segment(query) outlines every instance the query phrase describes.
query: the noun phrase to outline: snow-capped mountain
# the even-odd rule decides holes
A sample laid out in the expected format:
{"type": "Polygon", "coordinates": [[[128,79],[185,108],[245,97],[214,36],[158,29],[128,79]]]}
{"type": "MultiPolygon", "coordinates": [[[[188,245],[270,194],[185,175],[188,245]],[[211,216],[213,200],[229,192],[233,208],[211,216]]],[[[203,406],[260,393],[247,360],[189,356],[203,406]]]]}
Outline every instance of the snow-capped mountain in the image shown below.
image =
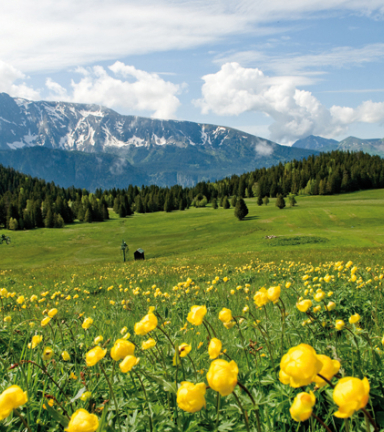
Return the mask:
{"type": "MultiPolygon", "coordinates": [[[[99,159],[107,153],[115,156],[107,160],[114,166],[130,167],[141,173],[140,179],[146,178],[146,183],[156,183],[160,185],[171,185],[176,183],[190,185],[201,180],[213,180],[233,174],[240,174],[253,169],[307,156],[317,152],[283,146],[229,127],[172,120],[159,120],[119,114],[113,110],[97,105],[42,101],[35,102],[19,98],[13,98],[4,93],[0,93],[0,163],[7,163],[18,169],[25,165],[25,158],[32,159],[36,167],[37,175],[46,176],[48,180],[53,180],[52,175],[45,172],[41,151],[38,158],[30,148],[44,148],[47,159],[50,150],[59,150],[97,154],[99,159]],[[17,150],[15,154],[7,155],[10,150],[17,150]]],[[[77,158],[73,155],[71,169],[75,169],[77,158]]],[[[54,160],[60,159],[56,151],[54,160]]],[[[81,187],[87,187],[86,182],[82,182],[81,187]]],[[[91,160],[83,157],[82,162],[91,160]]],[[[54,173],[54,168],[50,167],[50,172],[54,173]]],[[[60,184],[60,179],[53,179],[60,184]]]]}

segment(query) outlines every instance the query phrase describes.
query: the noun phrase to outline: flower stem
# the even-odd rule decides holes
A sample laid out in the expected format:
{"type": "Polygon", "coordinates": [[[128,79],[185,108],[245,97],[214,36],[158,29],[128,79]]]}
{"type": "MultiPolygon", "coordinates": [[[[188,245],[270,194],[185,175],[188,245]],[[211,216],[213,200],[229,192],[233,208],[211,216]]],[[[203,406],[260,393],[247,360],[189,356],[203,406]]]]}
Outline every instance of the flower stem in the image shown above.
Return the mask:
{"type": "Polygon", "coordinates": [[[121,428],[119,415],[118,410],[118,406],[114,392],[110,381],[103,367],[101,362],[99,362],[101,370],[105,377],[110,391],[110,393],[114,401],[117,419],[118,427],[119,425],[119,429],[121,432],[121,428]]]}
{"type": "Polygon", "coordinates": [[[232,393],[234,396],[243,414],[247,431],[248,432],[250,432],[249,425],[248,416],[241,403],[238,397],[234,391],[232,393]]]}
{"type": "MultiPolygon", "coordinates": [[[[379,428],[368,411],[364,408],[362,408],[362,410],[364,414],[366,419],[368,419],[370,423],[371,423],[375,430],[375,432],[379,432],[380,429],[379,428]]],[[[369,430],[368,428],[367,430],[369,430]]]]}
{"type": "Polygon", "coordinates": [[[28,424],[20,413],[17,409],[13,409],[14,414],[18,417],[26,428],[27,428],[28,432],[32,432],[28,424]]]}
{"type": "Polygon", "coordinates": [[[322,419],[320,419],[317,415],[312,412],[312,417],[316,419],[327,431],[328,432],[332,432],[330,428],[324,423],[322,419]]]}
{"type": "Polygon", "coordinates": [[[152,423],[152,411],[151,411],[147,395],[144,384],[140,376],[136,371],[132,370],[132,371],[138,378],[140,383],[143,390],[144,395],[148,406],[149,415],[149,419],[150,431],[152,432],[153,428],[152,423]]]}
{"type": "Polygon", "coordinates": [[[216,429],[218,428],[219,420],[220,404],[221,397],[219,392],[217,392],[217,404],[216,409],[217,413],[216,418],[216,429]]]}

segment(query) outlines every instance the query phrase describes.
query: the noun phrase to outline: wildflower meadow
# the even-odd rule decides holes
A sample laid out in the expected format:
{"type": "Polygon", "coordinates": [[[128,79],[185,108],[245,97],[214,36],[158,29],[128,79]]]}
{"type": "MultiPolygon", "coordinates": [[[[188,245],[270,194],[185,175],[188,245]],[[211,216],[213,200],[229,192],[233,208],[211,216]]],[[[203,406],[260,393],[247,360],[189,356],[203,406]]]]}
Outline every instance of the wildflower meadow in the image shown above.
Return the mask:
{"type": "Polygon", "coordinates": [[[112,431],[288,431],[384,431],[383,347],[384,341],[383,286],[384,268],[379,265],[367,267],[352,261],[332,261],[314,265],[307,262],[283,260],[267,263],[255,258],[238,267],[228,262],[194,265],[164,265],[155,262],[59,268],[50,271],[34,270],[22,278],[10,271],[0,272],[0,305],[1,309],[0,346],[0,430],[5,431],[58,431],[79,432],[112,431]]]}

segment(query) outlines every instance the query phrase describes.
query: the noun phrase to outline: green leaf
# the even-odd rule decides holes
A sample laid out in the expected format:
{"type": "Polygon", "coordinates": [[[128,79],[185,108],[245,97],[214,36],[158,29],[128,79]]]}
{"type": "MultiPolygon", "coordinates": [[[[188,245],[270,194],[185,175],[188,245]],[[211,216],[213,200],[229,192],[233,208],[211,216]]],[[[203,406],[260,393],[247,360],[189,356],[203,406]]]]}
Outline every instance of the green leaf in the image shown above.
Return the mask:
{"type": "Polygon", "coordinates": [[[70,403],[71,403],[75,401],[81,397],[86,390],[86,388],[84,387],[80,389],[77,393],[70,401],[70,403]]]}
{"type": "Polygon", "coordinates": [[[65,428],[67,427],[69,423],[69,419],[64,416],[60,413],[54,409],[47,403],[45,405],[49,414],[65,428]]]}

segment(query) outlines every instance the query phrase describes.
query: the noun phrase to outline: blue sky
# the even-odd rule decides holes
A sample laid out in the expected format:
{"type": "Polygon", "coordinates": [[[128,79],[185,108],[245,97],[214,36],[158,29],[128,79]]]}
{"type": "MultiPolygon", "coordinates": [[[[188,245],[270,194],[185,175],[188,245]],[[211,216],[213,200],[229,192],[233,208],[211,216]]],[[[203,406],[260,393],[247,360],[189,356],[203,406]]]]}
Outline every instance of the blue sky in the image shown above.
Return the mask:
{"type": "Polygon", "coordinates": [[[92,0],[56,2],[41,0],[37,3],[25,0],[2,5],[0,20],[0,90],[15,96],[38,100],[43,99],[102,104],[124,114],[185,120],[230,126],[287,145],[310,134],[339,139],[352,135],[364,138],[384,138],[384,84],[383,80],[384,40],[384,0],[290,0],[231,1],[227,0],[145,0],[139,3],[128,0],[92,0]]]}

